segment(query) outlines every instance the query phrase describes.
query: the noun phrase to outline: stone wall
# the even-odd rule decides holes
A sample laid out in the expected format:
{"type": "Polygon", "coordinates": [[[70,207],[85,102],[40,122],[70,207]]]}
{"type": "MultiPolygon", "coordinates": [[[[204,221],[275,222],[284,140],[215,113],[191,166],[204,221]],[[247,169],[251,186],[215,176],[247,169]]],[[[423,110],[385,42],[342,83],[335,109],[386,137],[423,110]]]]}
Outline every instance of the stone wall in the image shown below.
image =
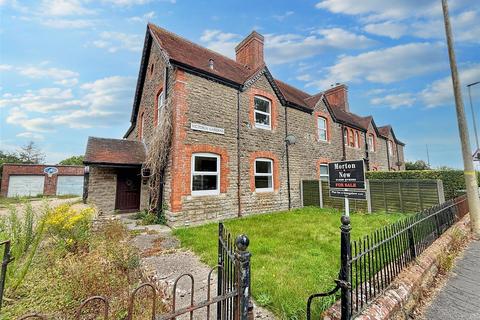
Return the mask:
{"type": "Polygon", "coordinates": [[[89,170],[88,189],[88,202],[96,206],[99,214],[110,214],[114,212],[115,206],[117,178],[116,169],[93,166],[91,165],[89,170]]]}

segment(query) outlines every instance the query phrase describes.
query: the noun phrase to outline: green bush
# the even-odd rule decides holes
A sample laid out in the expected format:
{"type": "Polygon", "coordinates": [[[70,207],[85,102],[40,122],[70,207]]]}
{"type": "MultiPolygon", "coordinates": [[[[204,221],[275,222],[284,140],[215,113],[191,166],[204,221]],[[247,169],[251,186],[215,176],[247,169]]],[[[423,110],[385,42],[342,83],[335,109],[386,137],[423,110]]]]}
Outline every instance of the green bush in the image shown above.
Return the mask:
{"type": "MultiPolygon", "coordinates": [[[[367,179],[437,179],[442,180],[444,189],[445,199],[448,200],[453,198],[459,195],[459,190],[465,190],[465,182],[464,175],[462,170],[409,170],[407,171],[391,171],[387,172],[377,171],[371,171],[366,174],[367,179]]],[[[478,173],[477,178],[478,180],[478,173]]]]}

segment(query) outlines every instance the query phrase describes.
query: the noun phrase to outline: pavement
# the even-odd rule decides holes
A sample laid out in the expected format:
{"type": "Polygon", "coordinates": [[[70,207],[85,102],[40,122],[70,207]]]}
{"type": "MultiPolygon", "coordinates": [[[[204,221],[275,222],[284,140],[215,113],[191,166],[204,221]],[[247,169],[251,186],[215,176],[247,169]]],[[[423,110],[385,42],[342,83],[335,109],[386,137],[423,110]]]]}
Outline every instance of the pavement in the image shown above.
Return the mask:
{"type": "Polygon", "coordinates": [[[451,276],[445,285],[434,299],[425,314],[425,319],[460,320],[475,320],[480,319],[480,240],[476,240],[471,242],[454,268],[451,276]]]}

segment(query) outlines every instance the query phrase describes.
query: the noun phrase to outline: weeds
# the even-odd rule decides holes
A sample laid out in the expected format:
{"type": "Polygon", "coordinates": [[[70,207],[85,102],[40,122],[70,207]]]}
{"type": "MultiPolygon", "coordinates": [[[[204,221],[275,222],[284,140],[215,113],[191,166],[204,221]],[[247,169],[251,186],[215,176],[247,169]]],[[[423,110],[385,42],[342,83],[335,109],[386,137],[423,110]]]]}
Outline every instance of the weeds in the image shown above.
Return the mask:
{"type": "Polygon", "coordinates": [[[135,214],[134,218],[140,221],[137,221],[137,224],[142,225],[149,225],[158,224],[165,225],[166,223],[166,219],[164,215],[156,215],[155,213],[147,211],[146,209],[135,214]]]}
{"type": "Polygon", "coordinates": [[[438,257],[437,264],[438,272],[443,275],[447,274],[452,268],[454,264],[455,259],[464,247],[468,240],[468,236],[465,232],[458,228],[454,227],[451,232],[451,240],[449,248],[438,257]]]}

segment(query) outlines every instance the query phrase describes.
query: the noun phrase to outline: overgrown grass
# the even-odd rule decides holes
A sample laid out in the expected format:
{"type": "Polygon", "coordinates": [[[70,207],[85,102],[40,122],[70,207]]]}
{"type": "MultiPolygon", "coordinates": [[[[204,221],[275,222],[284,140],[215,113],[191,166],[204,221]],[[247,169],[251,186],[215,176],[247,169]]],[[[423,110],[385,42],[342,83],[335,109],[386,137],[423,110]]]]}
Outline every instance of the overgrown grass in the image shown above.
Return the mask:
{"type": "MultiPolygon", "coordinates": [[[[95,232],[91,232],[91,213],[89,209],[78,211],[72,209],[66,204],[53,209],[46,209],[46,213],[39,213],[34,220],[32,230],[38,230],[38,226],[42,226],[41,235],[38,250],[29,249],[30,264],[23,276],[23,280],[17,287],[12,286],[15,282],[8,278],[6,300],[0,316],[1,320],[12,319],[34,311],[49,315],[53,319],[71,319],[82,300],[94,295],[101,295],[110,299],[110,314],[112,319],[122,319],[126,317],[129,293],[142,282],[140,275],[138,253],[129,243],[130,234],[119,221],[108,222],[95,232]]],[[[4,225],[12,225],[11,221],[15,219],[22,222],[13,225],[30,225],[29,213],[19,215],[12,211],[11,215],[18,218],[0,219],[4,225]]],[[[136,318],[146,318],[150,308],[150,300],[140,298],[142,306],[136,305],[136,318]]],[[[15,257],[20,265],[9,265],[9,270],[15,274],[21,270],[27,258],[21,255],[15,257]]],[[[25,237],[14,237],[12,244],[14,249],[23,242],[17,240],[25,237]]],[[[0,232],[0,239],[13,236],[11,232],[0,232]]],[[[159,296],[158,306],[162,306],[159,296]]]]}
{"type": "MultiPolygon", "coordinates": [[[[225,221],[226,228],[235,236],[242,233],[247,234],[250,240],[249,250],[252,254],[251,266],[252,270],[252,294],[258,304],[265,306],[282,319],[305,319],[306,302],[309,295],[331,289],[334,285],[333,280],[337,278],[339,269],[340,234],[339,230],[341,213],[332,209],[321,209],[309,207],[286,212],[258,215],[225,221]]],[[[217,224],[214,223],[202,226],[175,230],[183,246],[191,249],[199,255],[203,261],[212,266],[217,264],[217,224]]],[[[405,216],[401,214],[353,214],[351,218],[352,232],[352,239],[368,234],[374,229],[394,222],[405,216]]],[[[335,297],[314,306],[317,313],[332,304],[335,297]]]]}

